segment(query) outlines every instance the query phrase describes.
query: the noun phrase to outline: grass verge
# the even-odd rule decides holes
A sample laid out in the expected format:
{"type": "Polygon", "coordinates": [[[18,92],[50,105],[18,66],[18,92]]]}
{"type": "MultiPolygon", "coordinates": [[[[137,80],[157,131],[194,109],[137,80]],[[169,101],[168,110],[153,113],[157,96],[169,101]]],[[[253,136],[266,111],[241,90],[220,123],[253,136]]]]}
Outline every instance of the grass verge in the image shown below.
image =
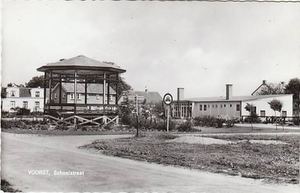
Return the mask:
{"type": "Polygon", "coordinates": [[[167,134],[157,134],[149,133],[141,137],[137,137],[94,141],[93,143],[80,147],[83,148],[101,150],[101,153],[106,155],[132,159],[136,160],[152,162],[160,164],[177,166],[217,173],[223,173],[231,175],[239,175],[243,177],[258,179],[263,179],[269,182],[283,183],[290,183],[295,184],[299,182],[298,176],[299,174],[299,136],[289,135],[280,136],[256,135],[245,136],[243,135],[224,135],[212,136],[216,138],[234,141],[243,139],[243,141],[227,144],[213,144],[209,145],[199,144],[177,143],[169,141],[178,136],[167,134]],[[283,144],[273,144],[251,143],[246,139],[261,140],[280,140],[286,142],[283,144]]]}

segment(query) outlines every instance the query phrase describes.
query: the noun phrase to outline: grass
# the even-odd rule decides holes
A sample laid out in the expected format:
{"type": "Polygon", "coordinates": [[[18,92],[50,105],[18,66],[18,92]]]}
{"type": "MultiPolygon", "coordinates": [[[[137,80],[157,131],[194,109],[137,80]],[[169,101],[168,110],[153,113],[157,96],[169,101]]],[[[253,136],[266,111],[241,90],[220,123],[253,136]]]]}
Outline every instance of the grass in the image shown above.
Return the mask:
{"type": "Polygon", "coordinates": [[[141,137],[137,137],[94,141],[93,143],[80,147],[83,148],[90,148],[100,150],[103,154],[113,156],[157,163],[159,164],[179,166],[187,168],[196,169],[217,173],[223,173],[231,175],[239,175],[243,177],[266,180],[270,182],[289,183],[295,184],[299,182],[298,178],[299,172],[299,135],[296,136],[287,134],[283,136],[255,135],[225,135],[213,136],[214,138],[230,140],[234,141],[243,139],[247,140],[242,142],[227,144],[213,144],[209,145],[199,144],[177,143],[168,141],[177,137],[176,135],[156,133],[149,133],[141,137]],[[287,144],[271,144],[251,143],[246,139],[265,140],[282,140],[287,144]]]}
{"type": "Polygon", "coordinates": [[[21,192],[21,191],[17,189],[13,189],[11,184],[4,179],[1,179],[1,190],[4,192],[21,192]]]}

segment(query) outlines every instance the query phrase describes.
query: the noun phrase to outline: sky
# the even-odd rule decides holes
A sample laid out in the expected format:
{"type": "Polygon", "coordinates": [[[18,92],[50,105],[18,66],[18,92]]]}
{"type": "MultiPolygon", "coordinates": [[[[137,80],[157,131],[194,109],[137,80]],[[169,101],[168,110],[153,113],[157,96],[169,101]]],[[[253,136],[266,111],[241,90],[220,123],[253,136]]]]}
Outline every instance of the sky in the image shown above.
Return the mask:
{"type": "Polygon", "coordinates": [[[47,63],[56,62],[62,58],[71,58],[81,54],[99,61],[112,61],[127,71],[122,76],[126,82],[130,84],[134,90],[141,91],[146,87],[150,91],[156,91],[163,95],[170,92],[176,100],[176,91],[178,87],[184,88],[184,98],[225,96],[225,84],[229,83],[233,84],[233,96],[240,96],[250,95],[263,81],[278,83],[283,81],[287,83],[291,78],[300,77],[300,3],[273,3],[177,2],[89,1],[7,1],[3,0],[2,5],[2,87],[9,83],[24,84],[34,76],[43,75],[35,69],[47,63]]]}

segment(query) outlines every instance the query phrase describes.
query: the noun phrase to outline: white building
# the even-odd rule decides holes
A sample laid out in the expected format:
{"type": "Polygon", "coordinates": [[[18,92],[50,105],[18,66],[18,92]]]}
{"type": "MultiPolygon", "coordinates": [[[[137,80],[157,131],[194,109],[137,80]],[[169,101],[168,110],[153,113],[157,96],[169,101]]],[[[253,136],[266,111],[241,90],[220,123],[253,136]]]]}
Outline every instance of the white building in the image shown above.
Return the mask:
{"type": "MultiPolygon", "coordinates": [[[[243,96],[232,96],[232,85],[227,83],[226,88],[226,97],[212,97],[202,98],[180,99],[183,97],[177,96],[180,100],[174,101],[173,106],[173,114],[172,112],[174,118],[194,118],[200,116],[212,116],[217,117],[240,118],[249,116],[249,112],[245,110],[246,105],[250,104],[254,106],[254,112],[262,118],[275,116],[275,112],[271,109],[268,103],[274,99],[280,100],[283,104],[282,110],[280,114],[276,111],[276,116],[291,117],[293,116],[293,94],[269,95],[243,96]]],[[[182,94],[184,89],[180,88],[181,96],[182,94]]]]}
{"type": "Polygon", "coordinates": [[[1,101],[2,111],[14,112],[17,107],[21,108],[25,108],[30,110],[30,112],[43,112],[44,104],[44,89],[42,88],[31,88],[12,86],[14,87],[7,87],[6,90],[6,98],[2,98],[1,101]]]}

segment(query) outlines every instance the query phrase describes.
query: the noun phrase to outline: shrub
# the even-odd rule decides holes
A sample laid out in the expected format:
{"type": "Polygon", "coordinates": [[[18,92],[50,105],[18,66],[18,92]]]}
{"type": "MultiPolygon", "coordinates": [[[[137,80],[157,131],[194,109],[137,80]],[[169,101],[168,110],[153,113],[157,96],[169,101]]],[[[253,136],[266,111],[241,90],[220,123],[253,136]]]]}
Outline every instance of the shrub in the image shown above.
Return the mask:
{"type": "Polygon", "coordinates": [[[261,123],[261,119],[259,117],[256,113],[253,113],[252,115],[245,118],[244,121],[244,122],[249,123],[261,123]]]}
{"type": "Polygon", "coordinates": [[[1,128],[4,129],[20,128],[24,128],[24,124],[25,125],[22,121],[18,120],[11,120],[7,121],[3,120],[1,122],[1,128]]]}
{"type": "Polygon", "coordinates": [[[220,128],[224,127],[223,126],[223,123],[227,122],[226,121],[226,120],[221,118],[217,118],[216,121],[215,127],[220,128]]]}
{"type": "Polygon", "coordinates": [[[226,127],[230,128],[228,127],[233,127],[235,122],[235,120],[233,119],[228,119],[225,121],[226,127]]]}
{"type": "Polygon", "coordinates": [[[65,131],[69,130],[69,126],[68,128],[67,124],[63,123],[63,124],[55,126],[55,130],[58,130],[65,131]]]}
{"type": "Polygon", "coordinates": [[[215,126],[215,124],[217,121],[215,117],[211,116],[201,116],[199,117],[195,117],[194,122],[195,126],[202,126],[211,127],[215,126]]]}
{"type": "MultiPolygon", "coordinates": [[[[156,128],[154,129],[162,131],[167,131],[167,122],[165,121],[160,121],[160,123],[159,121],[157,125],[156,123],[156,128]]],[[[176,123],[172,121],[170,121],[169,126],[169,131],[171,131],[175,130],[176,126],[176,123]]]]}
{"type": "Polygon", "coordinates": [[[112,130],[112,129],[114,125],[113,123],[110,123],[105,125],[102,127],[106,130],[112,130]]]}
{"type": "Polygon", "coordinates": [[[300,121],[300,118],[293,118],[293,121],[291,121],[295,124],[293,125],[299,125],[300,121]]]}
{"type": "Polygon", "coordinates": [[[177,130],[180,132],[189,132],[193,131],[193,125],[191,121],[187,121],[182,123],[177,127],[177,130]]]}

